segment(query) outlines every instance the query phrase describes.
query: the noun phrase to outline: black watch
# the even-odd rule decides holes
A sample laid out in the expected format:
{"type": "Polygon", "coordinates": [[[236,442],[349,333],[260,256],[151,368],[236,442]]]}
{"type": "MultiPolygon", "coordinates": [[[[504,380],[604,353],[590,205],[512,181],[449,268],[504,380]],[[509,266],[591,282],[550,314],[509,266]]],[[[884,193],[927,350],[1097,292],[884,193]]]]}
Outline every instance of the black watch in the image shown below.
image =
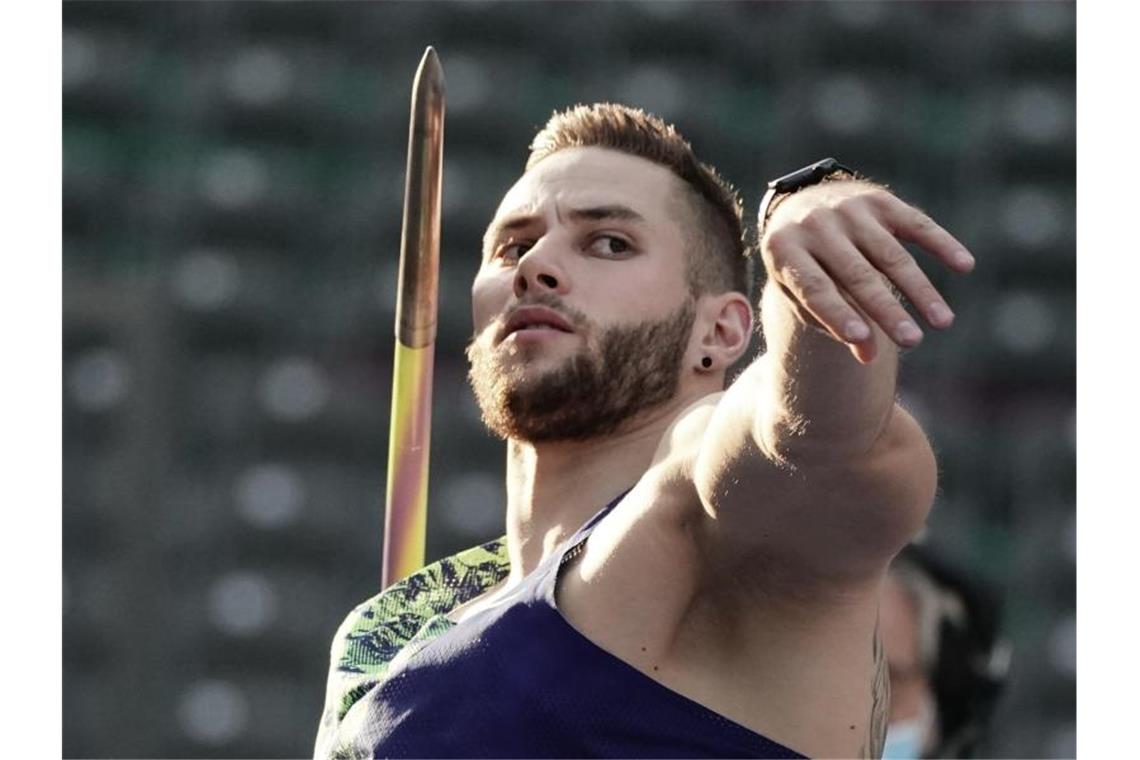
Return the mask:
{"type": "Polygon", "coordinates": [[[762,235],[768,218],[774,209],[776,200],[806,187],[832,179],[860,179],[860,175],[854,170],[840,163],[834,158],[829,157],[773,180],[768,183],[768,188],[760,204],[758,215],[758,232],[762,235]]]}

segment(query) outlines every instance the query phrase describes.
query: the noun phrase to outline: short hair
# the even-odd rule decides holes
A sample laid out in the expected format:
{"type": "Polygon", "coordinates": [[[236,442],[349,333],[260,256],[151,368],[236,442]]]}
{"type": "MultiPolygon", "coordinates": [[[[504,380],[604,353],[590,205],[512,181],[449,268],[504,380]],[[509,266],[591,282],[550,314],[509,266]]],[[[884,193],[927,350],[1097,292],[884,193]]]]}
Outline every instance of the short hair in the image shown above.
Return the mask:
{"type": "Polygon", "coordinates": [[[684,199],[693,213],[693,224],[686,241],[689,248],[687,273],[690,288],[696,295],[734,290],[749,295],[749,280],[742,205],[734,188],[712,166],[699,161],[689,144],[672,125],[640,109],[614,103],[598,103],[591,105],[578,105],[554,114],[532,142],[526,166],[527,172],[545,158],[563,149],[579,147],[598,147],[611,149],[648,160],[669,169],[688,189],[684,199]]]}

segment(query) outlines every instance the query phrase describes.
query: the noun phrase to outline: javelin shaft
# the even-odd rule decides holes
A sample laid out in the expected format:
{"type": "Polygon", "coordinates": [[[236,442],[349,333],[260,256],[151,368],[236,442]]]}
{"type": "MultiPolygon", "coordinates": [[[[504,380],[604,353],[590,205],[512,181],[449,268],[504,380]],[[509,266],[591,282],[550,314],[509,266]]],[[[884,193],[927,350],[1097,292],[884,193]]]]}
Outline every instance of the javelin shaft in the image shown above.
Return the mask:
{"type": "Polygon", "coordinates": [[[433,364],[438,308],[438,284],[443,133],[445,108],[443,71],[436,52],[429,46],[419,65],[413,85],[395,328],[396,334],[382,563],[382,589],[424,566],[428,472],[429,463],[433,364]]]}

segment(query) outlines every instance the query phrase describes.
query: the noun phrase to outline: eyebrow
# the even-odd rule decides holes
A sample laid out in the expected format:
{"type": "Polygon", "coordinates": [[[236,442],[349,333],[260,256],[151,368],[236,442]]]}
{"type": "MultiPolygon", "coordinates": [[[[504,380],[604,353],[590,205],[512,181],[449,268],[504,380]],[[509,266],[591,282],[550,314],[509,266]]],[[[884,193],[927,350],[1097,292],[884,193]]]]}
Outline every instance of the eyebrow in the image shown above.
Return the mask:
{"type": "Polygon", "coordinates": [[[572,209],[569,213],[570,219],[581,220],[607,220],[612,219],[644,223],[645,219],[642,215],[630,207],[618,204],[578,209],[572,209]]]}
{"type": "MultiPolygon", "coordinates": [[[[612,220],[627,221],[637,223],[646,223],[645,217],[631,207],[619,204],[605,205],[572,209],[568,213],[568,217],[575,221],[599,221],[612,220]]],[[[537,219],[537,215],[520,215],[506,218],[491,225],[484,236],[484,251],[486,251],[492,241],[500,237],[505,233],[527,227],[537,219]]]]}

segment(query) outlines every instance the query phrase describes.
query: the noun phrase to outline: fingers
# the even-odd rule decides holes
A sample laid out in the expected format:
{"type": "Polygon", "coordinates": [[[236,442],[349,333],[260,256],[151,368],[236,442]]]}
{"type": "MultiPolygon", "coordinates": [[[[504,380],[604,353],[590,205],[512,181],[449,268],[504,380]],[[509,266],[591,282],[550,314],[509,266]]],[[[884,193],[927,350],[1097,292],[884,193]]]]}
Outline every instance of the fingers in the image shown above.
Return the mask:
{"type": "MultiPolygon", "coordinates": [[[[948,328],[954,320],[953,311],[919,266],[912,255],[891,235],[880,227],[873,226],[857,232],[855,236],[859,251],[849,244],[847,254],[850,259],[852,254],[868,261],[892,283],[915,307],[931,326],[940,329],[948,328]]],[[[854,279],[860,284],[872,277],[858,270],[870,267],[856,263],[847,265],[847,275],[842,280],[851,289],[855,283],[847,284],[854,279]]],[[[884,298],[879,294],[869,292],[867,297],[884,298]]],[[[878,284],[882,286],[881,278],[878,284]]]]}
{"type": "Polygon", "coordinates": [[[769,270],[790,296],[828,332],[849,346],[861,362],[875,354],[870,325],[877,325],[901,348],[917,346],[923,338],[922,330],[905,309],[899,293],[912,303],[920,316],[933,328],[945,329],[954,322],[954,313],[901,241],[913,242],[951,269],[964,273],[974,268],[974,258],[957,239],[919,210],[903,202],[884,190],[874,190],[809,207],[807,202],[820,199],[804,197],[798,218],[792,217],[766,235],[761,251],[769,270]]]}
{"type": "MultiPolygon", "coordinates": [[[[893,238],[887,237],[897,250],[876,250],[874,254],[861,252],[847,237],[839,234],[830,234],[817,247],[817,258],[842,290],[849,294],[856,304],[899,346],[909,348],[919,344],[923,336],[922,331],[887,284],[884,275],[910,297],[908,291],[921,292],[931,301],[936,301],[949,312],[941,298],[907,252],[893,238]]],[[[939,323],[948,325],[951,318],[938,313],[939,323]]]]}
{"type": "Polygon", "coordinates": [[[951,268],[960,272],[969,272],[974,268],[975,260],[966,248],[953,236],[922,211],[905,203],[889,193],[883,192],[875,195],[874,201],[879,205],[884,218],[896,237],[903,240],[916,243],[951,268]]]}
{"type": "Polygon", "coordinates": [[[770,270],[795,299],[835,338],[852,346],[870,338],[867,319],[877,324],[890,339],[903,348],[915,347],[922,341],[923,333],[890,286],[895,287],[911,301],[931,326],[941,329],[951,326],[954,318],[953,312],[908,251],[887,231],[875,222],[846,234],[839,227],[820,226],[805,234],[773,241],[769,248],[770,270]]]}
{"type": "Polygon", "coordinates": [[[804,248],[789,248],[782,253],[773,273],[777,282],[827,331],[839,341],[850,344],[865,341],[871,337],[871,331],[859,312],[844,298],[837,288],[833,279],[804,248]]]}

